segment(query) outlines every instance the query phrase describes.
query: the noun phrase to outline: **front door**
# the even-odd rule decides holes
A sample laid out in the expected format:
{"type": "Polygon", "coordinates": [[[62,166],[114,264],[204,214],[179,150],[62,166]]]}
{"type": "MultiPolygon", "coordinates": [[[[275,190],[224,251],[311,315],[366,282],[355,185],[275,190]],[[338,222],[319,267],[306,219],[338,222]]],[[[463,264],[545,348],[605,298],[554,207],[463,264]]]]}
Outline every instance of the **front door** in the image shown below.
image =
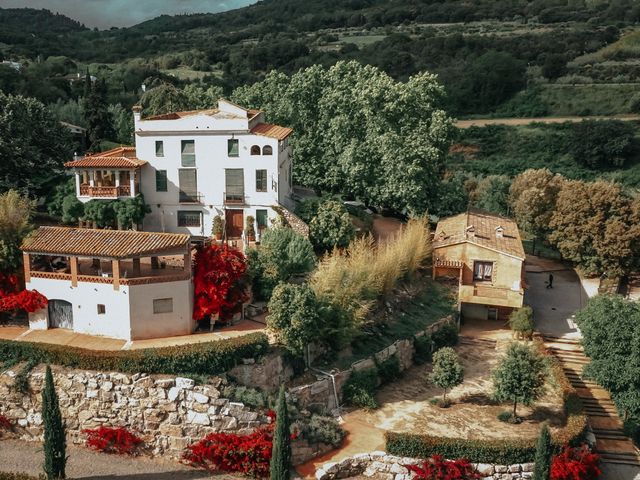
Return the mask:
{"type": "Polygon", "coordinates": [[[62,328],[73,329],[73,321],[72,304],[63,300],[49,300],[48,304],[49,328],[62,328]]]}
{"type": "Polygon", "coordinates": [[[239,238],[242,236],[243,228],[243,209],[227,209],[225,218],[226,222],[226,228],[227,238],[239,238]]]}

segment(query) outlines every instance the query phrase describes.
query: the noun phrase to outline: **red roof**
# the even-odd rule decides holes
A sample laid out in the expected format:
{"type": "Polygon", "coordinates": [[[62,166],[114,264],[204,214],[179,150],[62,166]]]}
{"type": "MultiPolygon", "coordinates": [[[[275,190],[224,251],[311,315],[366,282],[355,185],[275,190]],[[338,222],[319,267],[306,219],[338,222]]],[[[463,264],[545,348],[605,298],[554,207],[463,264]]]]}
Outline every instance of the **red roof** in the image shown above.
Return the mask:
{"type": "Polygon", "coordinates": [[[65,167],[70,168],[111,168],[134,169],[146,164],[147,162],[136,157],[136,151],[135,147],[121,146],[108,151],[86,156],[80,159],[65,163],[65,167]]]}
{"type": "Polygon", "coordinates": [[[251,133],[258,135],[266,136],[280,140],[283,140],[290,135],[293,131],[293,129],[287,127],[283,127],[278,125],[266,123],[261,123],[251,128],[251,133]]]}

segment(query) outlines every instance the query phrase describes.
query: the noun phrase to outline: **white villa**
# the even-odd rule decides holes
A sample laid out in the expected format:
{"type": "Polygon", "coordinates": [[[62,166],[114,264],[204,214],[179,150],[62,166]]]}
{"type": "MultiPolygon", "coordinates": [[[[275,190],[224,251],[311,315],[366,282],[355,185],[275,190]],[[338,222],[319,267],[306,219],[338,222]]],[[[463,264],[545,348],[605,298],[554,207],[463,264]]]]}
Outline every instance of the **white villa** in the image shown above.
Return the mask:
{"type": "Polygon", "coordinates": [[[151,209],[142,226],[145,231],[184,233],[199,237],[211,236],[213,219],[218,214],[226,225],[226,236],[230,239],[243,237],[247,216],[254,216],[257,234],[278,217],[277,208],[292,208],[292,165],[288,140],[292,129],[263,122],[265,113],[255,110],[248,110],[221,99],[217,109],[180,112],[143,118],[139,106],[134,107],[135,134],[135,147],[122,147],[68,162],[66,166],[75,174],[77,198],[84,202],[94,199],[111,199],[133,197],[141,192],[151,209]]]}
{"type": "Polygon", "coordinates": [[[105,336],[126,341],[191,334],[196,326],[192,319],[193,297],[191,258],[191,236],[180,234],[111,230],[103,230],[57,227],[40,227],[22,244],[26,289],[39,291],[48,298],[48,307],[29,315],[30,329],[67,328],[79,333],[105,336]]]}

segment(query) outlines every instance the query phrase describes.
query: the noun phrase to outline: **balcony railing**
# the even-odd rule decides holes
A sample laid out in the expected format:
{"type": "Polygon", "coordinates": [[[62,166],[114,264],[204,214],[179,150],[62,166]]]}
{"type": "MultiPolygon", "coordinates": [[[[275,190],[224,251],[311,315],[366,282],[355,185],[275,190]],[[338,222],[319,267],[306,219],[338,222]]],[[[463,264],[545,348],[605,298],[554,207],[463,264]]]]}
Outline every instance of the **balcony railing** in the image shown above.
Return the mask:
{"type": "Polygon", "coordinates": [[[100,186],[80,185],[80,196],[84,196],[102,198],[127,197],[131,197],[131,189],[130,185],[112,186],[100,186]]]}
{"type": "Polygon", "coordinates": [[[200,193],[196,193],[182,192],[182,190],[179,194],[179,203],[196,204],[204,204],[204,196],[200,193]]]}
{"type": "MultiPolygon", "coordinates": [[[[118,280],[121,285],[140,285],[160,283],[189,280],[191,277],[191,271],[178,271],[161,275],[134,277],[122,277],[118,280]]],[[[72,275],[68,273],[52,272],[31,271],[29,275],[33,278],[39,278],[53,280],[72,281],[72,275]]],[[[77,275],[77,282],[108,284],[113,284],[114,280],[111,275],[100,276],[92,275],[77,275]]]]}
{"type": "Polygon", "coordinates": [[[242,205],[246,203],[246,201],[244,193],[233,193],[223,192],[223,205],[242,205]]]}

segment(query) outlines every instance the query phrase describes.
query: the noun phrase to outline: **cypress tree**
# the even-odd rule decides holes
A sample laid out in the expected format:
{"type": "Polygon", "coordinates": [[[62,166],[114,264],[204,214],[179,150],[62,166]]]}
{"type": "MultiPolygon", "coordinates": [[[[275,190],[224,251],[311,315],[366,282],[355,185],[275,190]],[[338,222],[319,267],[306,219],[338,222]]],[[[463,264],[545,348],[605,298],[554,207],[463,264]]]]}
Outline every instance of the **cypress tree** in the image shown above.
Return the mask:
{"type": "Polygon", "coordinates": [[[45,384],[42,395],[42,414],[44,426],[44,452],[45,456],[44,469],[48,480],[66,479],[65,471],[66,461],[66,447],[65,428],[62,417],[54,384],[53,377],[50,367],[47,365],[45,377],[45,384]]]}
{"type": "Polygon", "coordinates": [[[289,480],[290,476],[291,444],[290,446],[290,428],[286,402],[285,389],[281,385],[276,410],[276,424],[273,441],[273,447],[270,468],[270,476],[271,480],[289,480]]]}
{"type": "Polygon", "coordinates": [[[534,469],[533,480],[548,480],[550,473],[550,466],[552,453],[552,449],[550,433],[547,425],[545,424],[542,428],[537,444],[535,459],[535,465],[534,469]]]}

